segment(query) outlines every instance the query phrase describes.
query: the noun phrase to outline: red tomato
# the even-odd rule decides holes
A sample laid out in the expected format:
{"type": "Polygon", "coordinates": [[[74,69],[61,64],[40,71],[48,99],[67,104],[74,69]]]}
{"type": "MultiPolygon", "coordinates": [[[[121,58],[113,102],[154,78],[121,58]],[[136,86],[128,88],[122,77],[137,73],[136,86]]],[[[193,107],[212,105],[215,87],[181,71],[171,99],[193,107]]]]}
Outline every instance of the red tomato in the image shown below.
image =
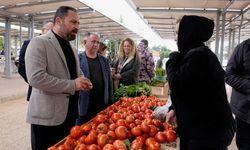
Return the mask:
{"type": "Polygon", "coordinates": [[[87,150],[87,146],[84,144],[80,144],[79,143],[78,148],[77,150],[87,150]]]}
{"type": "Polygon", "coordinates": [[[135,123],[130,123],[128,127],[130,128],[128,129],[131,129],[135,127],[136,126],[135,123]]]}
{"type": "Polygon", "coordinates": [[[111,119],[115,122],[123,117],[122,116],[120,113],[114,113],[111,117],[111,119]]]}
{"type": "Polygon", "coordinates": [[[115,147],[111,144],[106,144],[103,148],[102,150],[115,150],[115,147]]]}
{"type": "Polygon", "coordinates": [[[147,147],[151,141],[155,141],[156,140],[152,137],[150,137],[146,139],[145,144],[147,147]]]}
{"type": "Polygon", "coordinates": [[[87,148],[89,150],[99,150],[99,147],[95,144],[90,144],[92,145],[88,145],[87,148]]]}
{"type": "Polygon", "coordinates": [[[100,134],[102,135],[98,136],[97,142],[100,147],[102,147],[107,144],[108,144],[109,140],[108,136],[105,134],[100,134]]]}
{"type": "Polygon", "coordinates": [[[96,143],[97,137],[97,136],[94,132],[90,132],[85,139],[85,143],[88,145],[95,143],[96,143]]]}
{"type": "Polygon", "coordinates": [[[142,122],[141,127],[141,128],[144,133],[148,133],[150,131],[150,127],[149,126],[146,122],[142,122]]]}
{"type": "Polygon", "coordinates": [[[84,143],[85,142],[85,138],[88,136],[84,135],[82,136],[78,139],[79,144],[80,143],[84,143]]]}
{"type": "Polygon", "coordinates": [[[57,150],[67,150],[65,145],[61,145],[59,146],[58,146],[57,150]]]}
{"type": "Polygon", "coordinates": [[[160,150],[161,147],[159,143],[155,141],[151,141],[150,143],[149,141],[148,150],[160,150]]]}
{"type": "Polygon", "coordinates": [[[167,141],[170,143],[175,141],[177,137],[176,132],[173,130],[166,130],[168,131],[164,132],[167,138],[167,141]]]}
{"type": "Polygon", "coordinates": [[[47,149],[49,150],[58,150],[57,147],[53,146],[52,146],[47,149]]]}
{"type": "Polygon", "coordinates": [[[163,126],[160,120],[156,119],[153,119],[152,121],[155,126],[159,128],[159,127],[163,126]]]}
{"type": "Polygon", "coordinates": [[[136,140],[140,141],[144,144],[146,140],[143,136],[139,136],[135,138],[137,139],[136,140]]]}
{"type": "Polygon", "coordinates": [[[96,130],[98,133],[102,133],[106,134],[108,129],[107,125],[106,125],[103,123],[102,123],[98,125],[96,129],[96,130]]]}
{"type": "Polygon", "coordinates": [[[80,126],[76,126],[72,127],[70,131],[70,135],[72,138],[77,139],[81,136],[82,136],[82,130],[80,126]]]}
{"type": "Polygon", "coordinates": [[[110,138],[108,139],[115,140],[116,139],[116,135],[114,131],[109,130],[107,134],[107,136],[110,138]]]}
{"type": "Polygon", "coordinates": [[[123,126],[120,126],[115,129],[115,133],[118,139],[123,140],[125,140],[127,137],[127,128],[123,126]]]}
{"type": "Polygon", "coordinates": [[[113,131],[116,129],[116,124],[115,123],[111,123],[109,126],[109,129],[113,131]]]}
{"type": "Polygon", "coordinates": [[[136,140],[134,140],[131,145],[130,148],[130,150],[136,150],[143,149],[143,145],[142,141],[136,140]]]}
{"type": "Polygon", "coordinates": [[[129,123],[134,123],[135,119],[132,115],[128,115],[125,120],[127,122],[125,123],[131,124],[129,123]]]}
{"type": "Polygon", "coordinates": [[[131,131],[132,135],[134,135],[136,137],[142,135],[142,133],[141,128],[137,126],[137,127],[132,128],[131,131]]]}
{"type": "Polygon", "coordinates": [[[66,149],[75,149],[73,148],[77,145],[75,145],[75,141],[72,137],[71,139],[71,136],[68,136],[66,139],[66,140],[63,145],[64,145],[66,149]]]}
{"type": "Polygon", "coordinates": [[[168,140],[167,139],[166,135],[162,132],[158,132],[157,134],[156,132],[155,139],[156,141],[160,143],[164,143],[168,140]]]}
{"type": "Polygon", "coordinates": [[[94,118],[94,122],[97,124],[103,123],[107,121],[108,120],[106,115],[100,114],[98,115],[94,118]]]}
{"type": "Polygon", "coordinates": [[[115,149],[120,150],[127,150],[126,145],[120,140],[115,140],[113,144],[115,148],[115,149]]]}
{"type": "Polygon", "coordinates": [[[126,126],[125,120],[123,119],[119,119],[118,121],[117,119],[116,126],[126,126]]]}
{"type": "Polygon", "coordinates": [[[132,104],[132,111],[134,111],[136,113],[140,112],[140,108],[138,104],[134,104],[133,106],[132,104]]]}
{"type": "Polygon", "coordinates": [[[158,132],[157,128],[153,125],[149,125],[150,129],[149,134],[149,136],[154,137],[157,132],[158,132]]]}
{"type": "Polygon", "coordinates": [[[81,125],[81,126],[83,134],[88,134],[92,128],[93,127],[89,124],[88,123],[81,125]]]}

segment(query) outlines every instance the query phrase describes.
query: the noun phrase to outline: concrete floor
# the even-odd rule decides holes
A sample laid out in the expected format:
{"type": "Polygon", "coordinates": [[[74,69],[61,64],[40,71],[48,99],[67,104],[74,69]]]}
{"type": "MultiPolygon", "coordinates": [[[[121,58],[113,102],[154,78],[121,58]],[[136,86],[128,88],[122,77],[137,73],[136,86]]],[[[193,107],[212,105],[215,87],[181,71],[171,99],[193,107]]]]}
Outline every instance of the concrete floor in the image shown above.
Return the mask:
{"type": "Polygon", "coordinates": [[[31,149],[30,138],[30,128],[29,124],[27,124],[25,120],[27,107],[27,103],[25,98],[20,98],[22,99],[13,100],[0,103],[0,142],[0,149],[3,150],[29,150],[31,149]]]}

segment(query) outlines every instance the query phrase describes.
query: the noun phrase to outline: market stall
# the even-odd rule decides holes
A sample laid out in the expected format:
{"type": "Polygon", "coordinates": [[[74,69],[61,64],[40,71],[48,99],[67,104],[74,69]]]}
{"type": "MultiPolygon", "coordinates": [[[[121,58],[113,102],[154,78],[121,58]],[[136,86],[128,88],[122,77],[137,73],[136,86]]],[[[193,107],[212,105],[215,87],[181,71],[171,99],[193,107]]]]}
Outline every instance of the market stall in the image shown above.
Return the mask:
{"type": "MultiPolygon", "coordinates": [[[[176,149],[176,142],[177,136],[175,132],[175,127],[165,122],[163,122],[153,117],[153,111],[156,107],[165,105],[167,101],[159,98],[153,95],[154,90],[152,91],[150,87],[149,96],[145,96],[146,92],[142,96],[128,97],[120,97],[118,101],[99,113],[98,115],[88,122],[79,126],[74,126],[71,130],[70,135],[55,145],[49,148],[49,150],[69,149],[76,150],[82,150],[86,149],[93,150],[97,150],[101,149],[106,150],[124,150],[128,149],[133,150],[145,149],[152,150],[172,150],[176,149]]],[[[144,87],[135,87],[136,91],[145,89],[148,90],[144,85],[139,85],[144,87]]],[[[166,92],[163,94],[167,94],[166,92]]]]}

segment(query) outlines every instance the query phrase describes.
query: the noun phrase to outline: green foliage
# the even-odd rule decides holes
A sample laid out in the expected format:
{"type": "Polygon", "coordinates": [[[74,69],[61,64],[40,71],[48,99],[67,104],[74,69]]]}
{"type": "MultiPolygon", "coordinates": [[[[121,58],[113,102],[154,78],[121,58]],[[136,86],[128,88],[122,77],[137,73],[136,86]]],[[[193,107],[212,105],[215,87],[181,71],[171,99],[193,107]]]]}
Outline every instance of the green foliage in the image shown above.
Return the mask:
{"type": "Polygon", "coordinates": [[[0,52],[5,49],[4,38],[3,36],[0,36],[0,52]]]}
{"type": "Polygon", "coordinates": [[[166,70],[162,68],[156,68],[155,74],[157,75],[155,76],[165,76],[166,74],[166,70]]]}
{"type": "Polygon", "coordinates": [[[110,55],[112,59],[116,56],[118,49],[119,51],[119,47],[120,41],[118,41],[118,45],[116,40],[109,40],[108,43],[108,49],[110,52],[110,54],[108,55],[110,55]]]}
{"type": "Polygon", "coordinates": [[[137,84],[127,85],[128,86],[121,85],[121,87],[116,90],[114,96],[115,101],[117,101],[122,97],[134,97],[143,95],[150,96],[152,94],[151,87],[144,82],[142,82],[137,84]]]}
{"type": "Polygon", "coordinates": [[[154,78],[151,83],[151,86],[165,86],[163,85],[167,82],[165,81],[154,78]]]}
{"type": "Polygon", "coordinates": [[[172,51],[165,46],[163,46],[157,45],[159,46],[154,46],[153,49],[159,51],[160,51],[160,57],[165,58],[167,58],[171,52],[172,51]]]}

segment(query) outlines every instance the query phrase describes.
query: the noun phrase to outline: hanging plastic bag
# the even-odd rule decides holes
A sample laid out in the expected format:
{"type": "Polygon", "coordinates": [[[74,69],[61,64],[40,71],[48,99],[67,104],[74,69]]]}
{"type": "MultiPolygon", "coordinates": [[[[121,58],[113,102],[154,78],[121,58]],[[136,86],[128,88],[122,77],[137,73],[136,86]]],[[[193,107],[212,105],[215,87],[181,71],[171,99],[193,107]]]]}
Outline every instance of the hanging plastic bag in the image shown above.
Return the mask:
{"type": "Polygon", "coordinates": [[[160,106],[156,107],[153,113],[154,118],[161,120],[162,122],[165,121],[167,113],[168,113],[169,109],[169,108],[172,104],[172,102],[170,96],[169,97],[166,104],[164,106],[160,106]]]}

